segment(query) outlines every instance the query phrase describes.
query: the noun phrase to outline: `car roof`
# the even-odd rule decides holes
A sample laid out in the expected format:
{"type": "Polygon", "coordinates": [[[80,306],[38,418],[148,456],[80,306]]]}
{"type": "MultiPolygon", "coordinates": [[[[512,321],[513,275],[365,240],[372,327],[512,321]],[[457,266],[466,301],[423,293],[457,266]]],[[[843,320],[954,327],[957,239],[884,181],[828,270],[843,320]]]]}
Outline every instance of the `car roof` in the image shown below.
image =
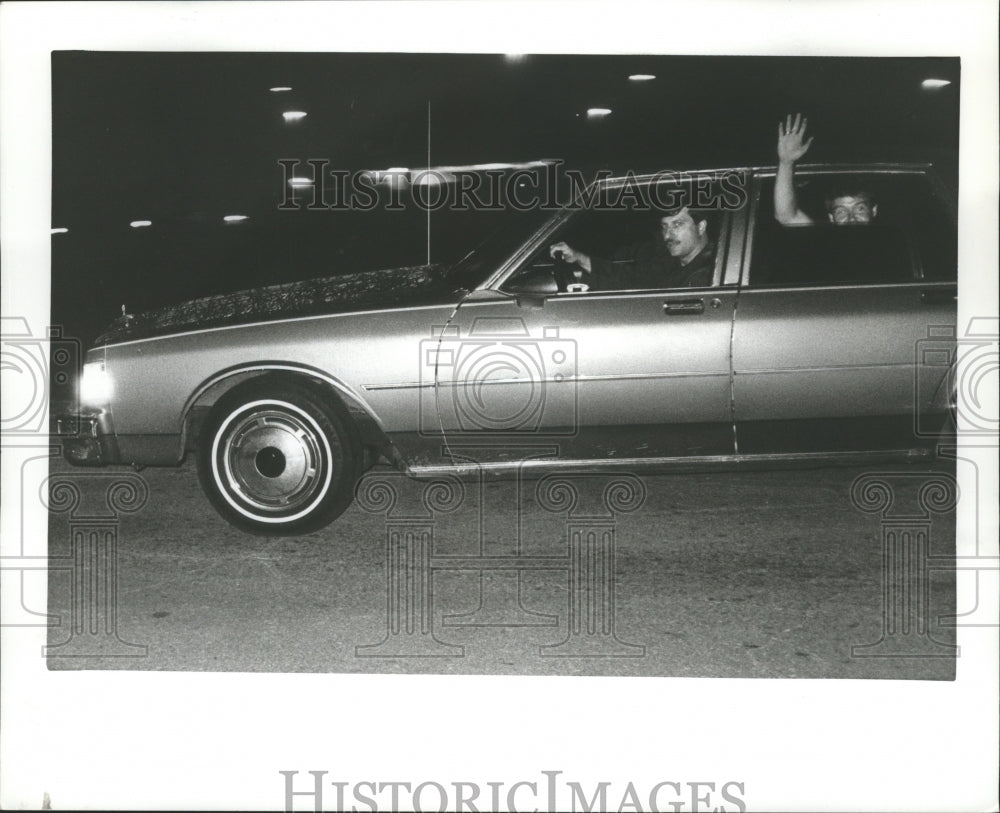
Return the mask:
{"type": "MultiPolygon", "coordinates": [[[[657,170],[615,170],[609,167],[587,170],[578,170],[583,176],[592,178],[592,182],[612,184],[630,181],[649,182],[659,180],[669,181],[671,176],[676,175],[680,179],[691,178],[699,176],[733,173],[772,175],[778,170],[775,164],[700,168],[677,167],[661,168],[657,170]]],[[[865,172],[878,173],[915,173],[926,172],[934,168],[932,163],[925,162],[830,163],[797,164],[796,174],[865,172]]]]}

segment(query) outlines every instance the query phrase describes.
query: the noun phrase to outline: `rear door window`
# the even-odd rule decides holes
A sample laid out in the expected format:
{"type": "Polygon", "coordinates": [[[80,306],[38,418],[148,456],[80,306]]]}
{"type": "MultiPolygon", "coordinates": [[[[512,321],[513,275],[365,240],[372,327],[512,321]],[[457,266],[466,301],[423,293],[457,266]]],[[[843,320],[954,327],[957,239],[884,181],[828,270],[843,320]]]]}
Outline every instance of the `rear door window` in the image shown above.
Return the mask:
{"type": "Polygon", "coordinates": [[[751,287],[766,287],[897,284],[918,281],[954,281],[956,277],[956,222],[945,201],[936,193],[926,177],[916,173],[884,174],[809,174],[795,180],[800,208],[814,220],[811,226],[781,226],[774,217],[773,198],[774,178],[762,179],[755,226],[749,280],[751,287]],[[835,224],[831,201],[841,189],[861,189],[871,198],[876,215],[866,224],[835,224]]]}

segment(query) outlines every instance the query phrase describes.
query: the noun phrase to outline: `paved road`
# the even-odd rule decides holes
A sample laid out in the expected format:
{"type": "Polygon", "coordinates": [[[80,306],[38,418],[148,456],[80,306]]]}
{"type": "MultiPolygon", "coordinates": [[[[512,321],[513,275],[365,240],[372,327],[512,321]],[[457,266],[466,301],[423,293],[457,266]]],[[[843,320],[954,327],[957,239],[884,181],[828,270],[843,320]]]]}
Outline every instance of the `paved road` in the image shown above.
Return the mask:
{"type": "MultiPolygon", "coordinates": [[[[61,617],[50,633],[50,668],[242,671],[643,675],[704,677],[903,678],[952,679],[954,633],[938,623],[939,616],[954,612],[954,575],[946,566],[954,551],[954,514],[932,494],[920,505],[919,486],[949,473],[910,466],[629,477],[588,476],[552,481],[465,483],[448,490],[379,471],[361,482],[367,496],[324,531],[293,538],[264,538],[237,532],[212,511],[199,488],[193,462],[176,469],[90,471],[54,461],[52,482],[73,481],[83,496],[76,508],[53,497],[49,555],[59,558],[50,578],[50,611],[61,617]],[[116,616],[73,610],[73,579],[117,579],[116,616]],[[71,534],[95,528],[117,543],[117,556],[96,566],[72,563],[87,545],[71,545],[71,534]],[[888,561],[895,570],[885,601],[883,536],[910,522],[910,532],[926,530],[930,546],[912,557],[919,535],[892,551],[888,561]],[[85,517],[108,513],[107,488],[117,477],[147,488],[149,498],[137,511],[126,488],[111,500],[119,518],[108,525],[85,517]],[[875,471],[894,495],[892,506],[880,508],[878,486],[857,493],[870,512],[852,503],[852,484],[875,471]],[[118,636],[89,633],[90,621],[108,623],[118,636]],[[884,638],[880,647],[851,651],[884,638]],[[509,569],[515,555],[524,569],[509,569]]],[[[109,594],[98,581],[78,583],[76,598],[109,594]]]]}

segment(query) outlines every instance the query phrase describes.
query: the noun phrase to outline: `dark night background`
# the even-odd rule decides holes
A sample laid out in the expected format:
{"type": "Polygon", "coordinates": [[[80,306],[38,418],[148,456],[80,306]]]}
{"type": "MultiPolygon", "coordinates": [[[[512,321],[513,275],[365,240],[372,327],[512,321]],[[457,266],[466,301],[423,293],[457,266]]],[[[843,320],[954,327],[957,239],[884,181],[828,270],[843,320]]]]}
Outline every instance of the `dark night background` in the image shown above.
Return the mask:
{"type": "MultiPolygon", "coordinates": [[[[959,63],[958,59],[603,56],[473,55],[54,52],[53,57],[53,226],[69,229],[52,237],[52,322],[87,344],[127,304],[130,312],[211,293],[379,267],[424,262],[426,214],[413,208],[403,213],[278,210],[285,190],[279,159],[327,159],[331,168],[351,170],[427,166],[427,106],[431,108],[431,166],[560,158],[568,167],[648,170],[774,164],[777,121],[788,111],[804,111],[817,138],[806,160],[932,160],[953,185],[957,172],[959,63]],[[932,92],[921,88],[923,78],[948,79],[953,84],[932,92]],[[287,125],[280,114],[287,110],[307,111],[305,120],[287,125]],[[612,108],[606,119],[587,119],[588,107],[612,108]],[[247,214],[243,223],[223,224],[224,214],[247,214]],[[629,82],[632,73],[655,74],[653,81],[629,82]],[[130,228],[130,220],[152,220],[150,228],[130,228]],[[291,86],[291,92],[269,92],[273,86],[291,86]]],[[[500,215],[433,215],[433,260],[456,258],[469,249],[500,215]]]]}

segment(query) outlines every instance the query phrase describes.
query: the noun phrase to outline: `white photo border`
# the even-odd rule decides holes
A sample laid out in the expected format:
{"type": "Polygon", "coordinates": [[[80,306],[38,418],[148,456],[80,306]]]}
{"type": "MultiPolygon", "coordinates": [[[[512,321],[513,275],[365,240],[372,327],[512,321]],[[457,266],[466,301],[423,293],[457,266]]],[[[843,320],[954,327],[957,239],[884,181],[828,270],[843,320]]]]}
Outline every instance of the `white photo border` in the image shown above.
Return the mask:
{"type": "MultiPolygon", "coordinates": [[[[566,778],[650,786],[662,781],[743,781],[750,810],[996,810],[998,627],[957,628],[961,650],[955,682],[822,680],[734,680],[101,672],[49,672],[40,655],[45,629],[3,629],[0,806],[38,808],[47,794],[58,808],[278,809],[284,802],[283,770],[327,770],[331,780],[533,781],[545,770],[564,770],[566,778]],[[518,710],[477,702],[485,695],[519,698],[518,710]]],[[[974,317],[997,317],[998,128],[997,15],[993,2],[809,2],[715,0],[683,3],[618,2],[10,3],[0,8],[2,308],[36,326],[49,324],[51,173],[51,52],[55,50],[356,51],[639,53],[818,56],[958,56],[962,59],[960,169],[960,329],[974,317]]],[[[958,555],[969,555],[974,534],[996,555],[996,441],[968,452],[980,461],[980,515],[960,507],[958,555]]],[[[46,520],[42,506],[27,501],[25,517],[19,516],[18,465],[28,448],[5,448],[3,455],[3,555],[25,538],[45,540],[46,520]]],[[[995,587],[979,597],[997,618],[995,587]]],[[[958,609],[975,601],[960,578],[958,609]]]]}

